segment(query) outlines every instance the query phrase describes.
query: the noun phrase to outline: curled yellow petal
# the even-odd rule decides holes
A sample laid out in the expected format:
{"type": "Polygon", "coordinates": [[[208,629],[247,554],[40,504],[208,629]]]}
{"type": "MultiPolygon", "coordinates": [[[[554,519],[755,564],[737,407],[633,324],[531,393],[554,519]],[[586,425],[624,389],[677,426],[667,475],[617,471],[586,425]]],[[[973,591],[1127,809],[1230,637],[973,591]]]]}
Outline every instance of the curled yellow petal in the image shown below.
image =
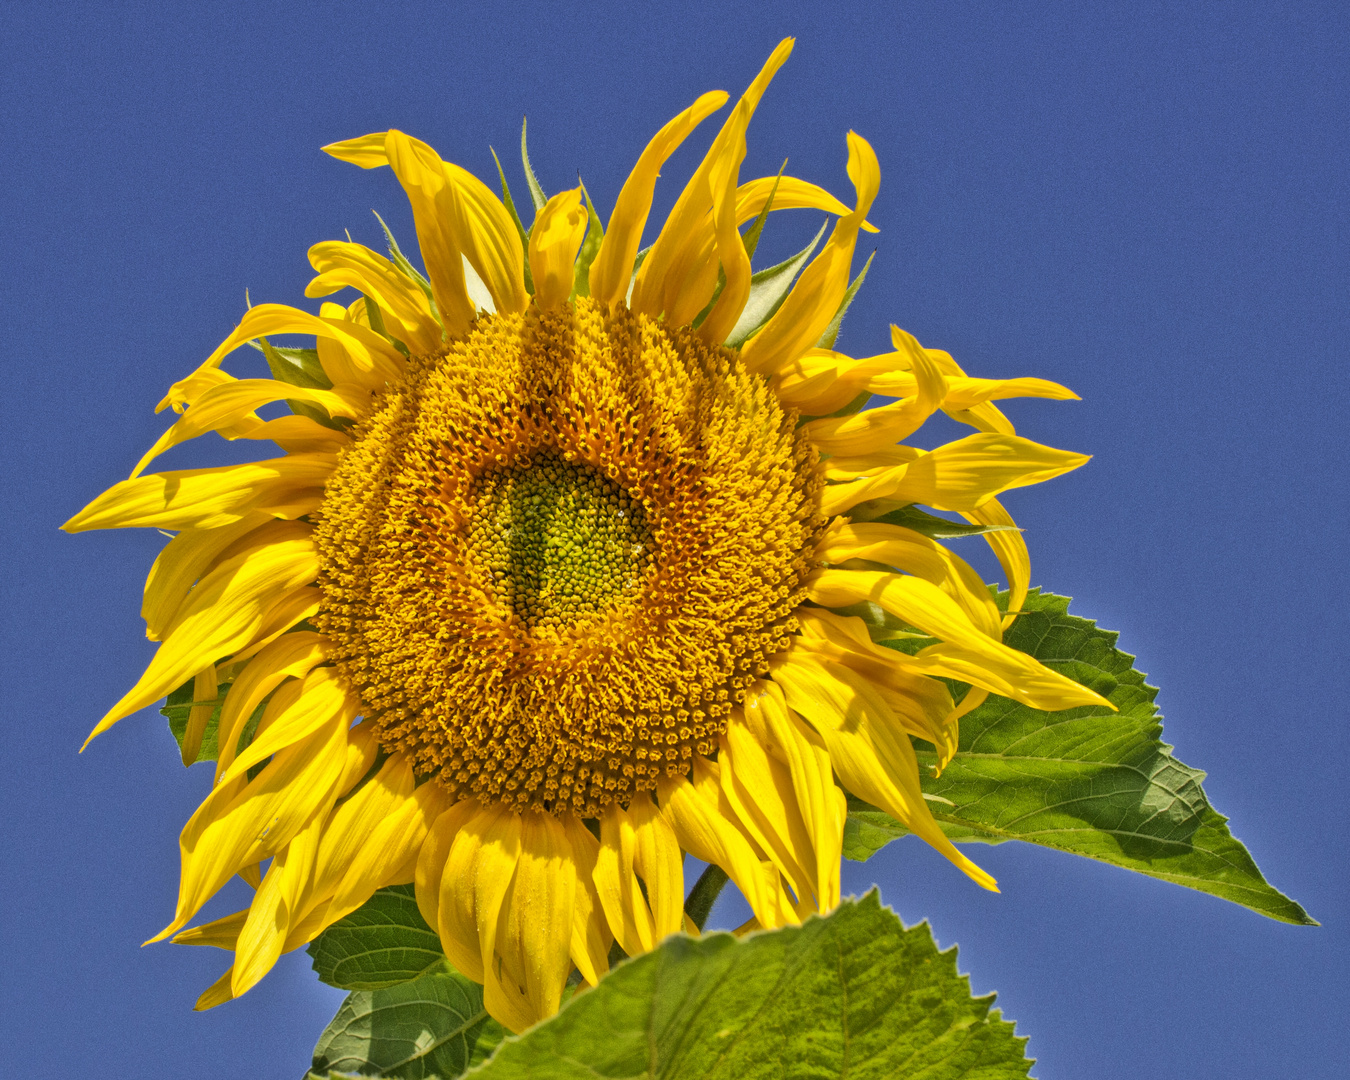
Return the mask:
{"type": "Polygon", "coordinates": [[[530,233],[529,244],[529,262],[535,289],[535,302],[542,311],[567,301],[573,286],[575,260],[584,238],[588,223],[588,212],[583,203],[581,188],[564,190],[553,196],[538,213],[530,233]]]}

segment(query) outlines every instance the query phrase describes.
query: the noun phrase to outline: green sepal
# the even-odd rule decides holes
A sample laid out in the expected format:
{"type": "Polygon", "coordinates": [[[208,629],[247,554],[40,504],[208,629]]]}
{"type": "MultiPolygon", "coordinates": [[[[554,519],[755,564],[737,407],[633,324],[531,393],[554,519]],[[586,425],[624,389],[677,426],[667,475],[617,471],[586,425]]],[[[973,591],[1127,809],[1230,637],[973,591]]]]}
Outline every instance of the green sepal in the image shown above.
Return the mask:
{"type": "Polygon", "coordinates": [[[445,969],[446,962],[437,933],[426,924],[418,909],[413,886],[409,884],[381,888],[363,905],[327,928],[307,946],[313,968],[323,983],[345,990],[375,990],[411,981],[431,972],[445,969]]]}
{"type": "Polygon", "coordinates": [[[308,1080],[349,1075],[395,1077],[404,1080],[451,1080],[486,1059],[505,1033],[483,1008],[482,987],[456,972],[442,968],[410,981],[378,990],[356,991],[349,995],[317,1041],[308,1080]]]}
{"type": "Polygon", "coordinates": [[[417,283],[427,297],[432,303],[434,310],[435,304],[433,292],[429,282],[411,263],[401,251],[391,231],[378,212],[371,210],[380,225],[385,237],[391,260],[400,271],[417,283]]]}
{"type": "Polygon", "coordinates": [[[502,166],[494,148],[490,148],[499,176],[503,201],[517,229],[524,256],[524,280],[527,293],[534,296],[534,288],[528,255],[528,233],[518,213],[502,166]]]}
{"type": "MultiPolygon", "coordinates": [[[[951,805],[929,803],[935,819],[952,840],[991,843],[1020,840],[1108,863],[1236,902],[1273,919],[1301,925],[1316,925],[1303,908],[1268,884],[1244,846],[1228,832],[1226,819],[1211,807],[1201,786],[1206,774],[1179,761],[1161,738],[1160,716],[1154,702],[1157,692],[1133,666],[1134,657],[1116,648],[1117,634],[1098,628],[1094,622],[1068,614],[1069,599],[1033,589],[1003,641],[1108,699],[1119,711],[1093,705],[1047,713],[994,695],[960,719],[959,753],[936,778],[936,754],[931,744],[915,741],[925,797],[938,796],[951,805]]],[[[852,851],[859,852],[881,838],[879,831],[866,838],[861,827],[885,828],[874,809],[853,832],[852,851]]],[[[905,651],[905,641],[886,641],[885,646],[905,651]]],[[[999,593],[999,606],[1006,610],[1008,593],[999,593]]]]}
{"type": "Polygon", "coordinates": [[[861,287],[875,255],[875,250],[868,258],[859,274],[848,287],[836,313],[816,343],[816,348],[832,349],[837,339],[845,315],[858,291],[861,287]]]}
{"type": "Polygon", "coordinates": [[[1017,531],[1016,526],[972,524],[957,522],[930,514],[920,509],[914,504],[908,504],[871,519],[875,522],[900,526],[921,534],[931,539],[954,539],[1001,531],[1017,531]]]}
{"type": "Polygon", "coordinates": [[[807,247],[783,262],[752,274],[750,291],[744,309],[725,342],[727,346],[737,348],[762,328],[777,311],[788,294],[797,275],[819,243],[828,225],[828,221],[819,231],[807,247]]]}
{"type": "Polygon", "coordinates": [[[255,340],[249,340],[248,344],[264,354],[273,378],[289,384],[311,389],[331,389],[333,384],[324,371],[318,356],[317,349],[308,349],[274,346],[265,337],[255,340]]]}
{"type": "Polygon", "coordinates": [[[523,117],[521,135],[521,152],[523,168],[531,198],[536,214],[546,205],[547,199],[530,163],[527,146],[527,118],[523,117]]]}
{"type": "Polygon", "coordinates": [[[760,238],[777,192],[782,175],[787,163],[786,158],[775,179],[774,185],[765,204],[757,216],[751,227],[742,237],[743,246],[748,258],[753,258],[760,238]]]}
{"type": "Polygon", "coordinates": [[[520,1035],[504,1038],[493,1056],[472,1075],[483,1080],[573,1080],[580,1076],[632,1080],[777,1080],[783,1077],[889,1080],[902,1077],[929,1080],[1021,1080],[1032,1063],[1024,1054],[1025,1041],[993,1006],[995,996],[972,997],[968,979],[958,973],[956,948],[938,951],[926,922],[906,929],[892,911],[881,906],[875,888],[860,900],[848,899],[827,917],[811,917],[801,925],[737,938],[725,933],[670,937],[656,950],[618,965],[594,988],[574,997],[557,1015],[520,1035]]]}
{"type": "Polygon", "coordinates": [[[591,266],[600,248],[604,233],[602,222],[583,183],[578,179],[588,213],[588,226],[575,264],[572,296],[577,297],[589,297],[589,274],[591,266]]]}

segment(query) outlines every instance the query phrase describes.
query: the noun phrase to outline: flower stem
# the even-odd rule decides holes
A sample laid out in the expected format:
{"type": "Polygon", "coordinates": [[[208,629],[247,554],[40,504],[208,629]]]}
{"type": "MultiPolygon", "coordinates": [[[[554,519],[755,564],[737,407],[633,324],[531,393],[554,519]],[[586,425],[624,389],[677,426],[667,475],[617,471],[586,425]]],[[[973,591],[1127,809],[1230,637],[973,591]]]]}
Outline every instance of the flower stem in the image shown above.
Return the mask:
{"type": "Polygon", "coordinates": [[[684,904],[685,912],[700,931],[704,928],[714,903],[728,879],[728,874],[716,865],[709,865],[692,888],[684,904]]]}

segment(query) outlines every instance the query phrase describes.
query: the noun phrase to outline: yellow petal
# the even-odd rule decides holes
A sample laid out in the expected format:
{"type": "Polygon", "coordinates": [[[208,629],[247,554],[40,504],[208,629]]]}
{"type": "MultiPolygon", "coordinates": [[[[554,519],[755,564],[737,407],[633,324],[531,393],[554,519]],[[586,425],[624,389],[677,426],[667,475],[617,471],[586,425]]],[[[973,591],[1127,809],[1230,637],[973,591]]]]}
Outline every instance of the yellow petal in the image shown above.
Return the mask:
{"type": "Polygon", "coordinates": [[[443,162],[448,189],[454,192],[458,216],[454,221],[459,247],[488,290],[497,313],[505,314],[523,311],[530,300],[524,286],[525,255],[515,223],[498,197],[472,173],[450,162],[443,162]]]}
{"type": "MultiPolygon", "coordinates": [[[[915,382],[913,395],[898,403],[873,409],[865,409],[850,416],[813,420],[804,427],[813,444],[819,451],[836,456],[866,454],[904,439],[918,430],[943,403],[947,390],[945,378],[914,339],[904,334],[915,382]]],[[[904,333],[893,327],[896,333],[904,333]]]]}
{"type": "Polygon", "coordinates": [[[222,773],[220,783],[227,783],[245,773],[256,764],[306,738],[323,725],[330,722],[333,715],[346,709],[354,716],[361,710],[359,697],[350,691],[334,667],[317,667],[305,676],[297,699],[264,729],[260,728],[253,741],[222,773]]]}
{"type": "Polygon", "coordinates": [[[280,637],[253,657],[232,684],[223,704],[218,725],[218,752],[216,783],[234,760],[237,744],[244,725],[262,700],[288,678],[302,679],[313,668],[328,659],[328,640],[313,631],[301,631],[280,637]]]}
{"type": "Polygon", "coordinates": [[[655,183],[664,162],[702,121],[726,102],[728,95],[720,90],[701,95],[696,102],[662,127],[646,146],[620,192],[589,274],[590,294],[597,303],[609,307],[623,300],[629,288],[634,263],[651,206],[655,183]]]}
{"type": "Polygon", "coordinates": [[[209,431],[219,430],[253,415],[253,410],[265,404],[282,400],[294,400],[318,405],[331,415],[354,419],[361,415],[369,403],[368,393],[350,385],[330,391],[301,387],[271,379],[231,380],[212,388],[200,396],[139,460],[131,475],[134,479],[158,456],[173,447],[209,431]]]}
{"type": "Polygon", "coordinates": [[[288,526],[293,532],[228,559],[208,574],[190,594],[140,680],[106,715],[90,734],[91,739],[118,721],[163,697],[207,665],[251,642],[263,624],[272,601],[280,594],[313,580],[318,568],[309,526],[296,522],[288,526]]]}
{"type": "Polygon", "coordinates": [[[566,812],[561,818],[576,863],[576,884],[570,956],[587,983],[594,986],[609,968],[608,955],[613,936],[609,930],[593,877],[599,850],[599,843],[576,815],[566,812]]]}
{"type": "MultiPolygon", "coordinates": [[[[204,370],[218,367],[224,357],[247,342],[267,335],[288,333],[309,334],[338,343],[345,349],[364,377],[366,389],[376,389],[387,381],[395,381],[401,377],[406,367],[404,359],[392,345],[377,334],[348,322],[321,318],[295,308],[277,304],[260,304],[249,309],[235,330],[188,379],[193,379],[204,370]]],[[[181,389],[188,380],[184,380],[172,387],[157,408],[162,408],[181,399],[181,389]]]]}
{"type": "Polygon", "coordinates": [[[721,739],[718,762],[722,789],[741,824],[770,857],[800,898],[812,898],[816,894],[814,850],[796,801],[790,772],[784,764],[772,759],[747,726],[743,716],[734,712],[721,739]]]}
{"type": "Polygon", "coordinates": [[[177,944],[214,947],[233,951],[240,932],[248,915],[248,908],[205,924],[179,932],[172,940],[177,944]]]}
{"type": "Polygon", "coordinates": [[[96,529],[139,527],[208,529],[237,522],[255,509],[273,517],[294,518],[317,509],[323,498],[323,487],[336,464],[336,454],[315,452],[232,466],[166,472],[123,481],[108,489],[61,527],[71,533],[96,529]]]}
{"type": "Polygon", "coordinates": [[[826,743],[834,768],[849,791],[885,810],[944,855],[981,886],[997,892],[994,880],[957,850],[932,817],[920,790],[917,760],[911,742],[883,701],[875,695],[866,680],[843,668],[830,673],[803,656],[794,655],[775,669],[774,679],[785,691],[787,703],[813,726],[826,743]]]}
{"type": "Polygon", "coordinates": [[[215,711],[217,690],[216,666],[212,663],[194,677],[193,700],[180,748],[183,765],[189,766],[195,763],[199,754],[206,726],[215,711]]]}
{"type": "Polygon", "coordinates": [[[680,930],[683,919],[684,884],[680,846],[672,828],[650,797],[638,794],[633,800],[628,812],[634,831],[634,868],[646,886],[647,901],[651,911],[653,941],[657,944],[666,937],[680,930]]]}
{"type": "MultiPolygon", "coordinates": [[[[789,175],[778,177],[761,177],[743,184],[736,191],[736,219],[739,226],[758,216],[772,193],[773,200],[771,212],[789,209],[817,209],[842,217],[850,213],[850,209],[833,195],[817,185],[789,175]]],[[[878,228],[865,221],[861,227],[865,231],[876,233],[878,228]]]]}
{"type": "Polygon", "coordinates": [[[523,968],[523,988],[532,1013],[531,1023],[549,1017],[557,1011],[571,966],[570,952],[573,930],[577,869],[564,828],[553,814],[528,810],[520,815],[521,845],[509,902],[511,910],[503,953],[517,952],[519,966],[523,968]]]}
{"type": "MultiPolygon", "coordinates": [[[[659,235],[637,273],[629,304],[633,310],[655,317],[665,314],[667,321],[675,325],[689,324],[708,302],[716,286],[718,271],[716,261],[700,257],[707,239],[716,234],[719,258],[731,261],[727,273],[729,286],[734,281],[737,294],[748,290],[748,260],[735,227],[736,174],[745,153],[744,133],[759,101],[773,77],[792,51],[793,41],[789,38],[780,42],[733,111],[674,205],[659,235]],[[739,253],[729,244],[733,232],[739,253]],[[716,222],[709,212],[719,208],[716,222]],[[716,176],[718,192],[711,187],[716,176]]],[[[733,327],[744,300],[743,294],[727,322],[723,336],[733,327]]]]}
{"type": "Polygon", "coordinates": [[[345,433],[323,425],[307,416],[289,415],[262,422],[236,436],[250,440],[272,440],[286,453],[297,454],[315,452],[335,453],[351,442],[350,436],[345,433]]]}
{"type": "Polygon", "coordinates": [[[239,780],[216,787],[183,829],[180,839],[182,867],[178,905],[174,920],[152,942],[171,936],[234,874],[279,852],[321,808],[331,804],[345,758],[346,732],[352,717],[344,712],[305,741],[283,750],[251,781],[239,780]]]}
{"type": "Polygon", "coordinates": [[[326,814],[317,811],[307,825],[276,855],[255,896],[237,942],[231,989],[235,997],[242,995],[271,970],[282,953],[291,921],[299,915],[297,905],[312,872],[326,814]]]}
{"type": "Polygon", "coordinates": [[[352,287],[373,298],[378,305],[387,330],[406,345],[416,356],[440,349],[442,332],[421,285],[402,272],[391,261],[360,244],[329,241],[312,246],[309,252],[310,263],[319,274],[306,289],[306,295],[312,297],[328,295],[344,287],[352,287]]]}
{"type": "Polygon", "coordinates": [[[844,608],[863,601],[872,601],[906,623],[943,640],[941,644],[922,651],[917,657],[897,661],[916,671],[960,679],[1039,709],[1056,709],[1089,704],[1114,708],[1110,703],[1086,687],[1051,670],[1027,654],[1008,647],[979,631],[955,602],[930,582],[914,577],[873,572],[824,569],[814,573],[808,583],[808,596],[823,607],[844,608]]]}
{"type": "Polygon", "coordinates": [[[588,210],[583,204],[581,188],[564,190],[553,196],[537,214],[529,236],[529,261],[535,289],[535,301],[540,310],[546,310],[565,302],[573,289],[574,264],[588,225],[588,210]]]}
{"type": "Polygon", "coordinates": [[[622,949],[630,956],[650,951],[656,943],[656,933],[651,912],[638,884],[635,866],[637,839],[633,821],[619,803],[612,803],[604,809],[600,818],[601,836],[593,876],[599,899],[610,929],[622,949]]]}
{"type": "Polygon", "coordinates": [[[942,589],[961,607],[974,625],[996,640],[1001,636],[1001,615],[980,575],[964,561],[937,542],[906,528],[882,523],[868,522],[855,524],[837,520],[827,531],[817,548],[817,557],[825,563],[840,564],[856,559],[892,566],[923,578],[942,589]]]}
{"type": "Polygon", "coordinates": [[[217,981],[201,994],[194,1005],[194,1011],[203,1011],[208,1010],[233,999],[233,993],[231,988],[233,973],[233,964],[217,981]]]}
{"type": "MultiPolygon", "coordinates": [[[[448,859],[453,845],[465,824],[481,811],[481,806],[474,799],[464,799],[444,811],[434,820],[423,843],[415,870],[415,894],[420,912],[429,926],[437,929],[442,941],[442,946],[454,967],[470,977],[482,966],[478,951],[476,930],[464,939],[447,937],[440,915],[442,884],[448,859]]],[[[471,917],[468,926],[472,927],[471,917]]]]}
{"type": "Polygon", "coordinates": [[[1046,481],[1085,464],[1090,456],[1054,449],[1020,437],[983,432],[945,445],[927,453],[919,453],[912,461],[875,470],[873,463],[864,459],[836,460],[831,463],[836,475],[853,470],[858,476],[873,470],[874,474],[855,481],[827,486],[822,499],[822,511],[831,516],[842,513],[864,501],[886,499],[901,503],[920,503],[940,509],[962,512],[973,510],[1003,491],[1046,481]]]}
{"type": "Polygon", "coordinates": [[[177,610],[193,585],[214,563],[221,554],[246,535],[272,519],[264,514],[255,511],[228,525],[206,530],[188,528],[183,530],[166,545],[152,566],[145,585],[141,614],[146,623],[146,635],[151,640],[160,640],[177,610]]]}
{"type": "Polygon", "coordinates": [[[815,885],[819,910],[826,913],[838,905],[840,898],[840,864],[847,807],[845,795],[834,782],[831,762],[823,741],[786,706],[781,689],[772,683],[763,684],[761,695],[746,700],[745,717],[753,731],[757,721],[763,722],[765,746],[789,767],[796,799],[815,853],[815,885]]]}
{"type": "Polygon", "coordinates": [[[1010,515],[996,499],[989,499],[976,509],[962,513],[973,524],[1008,526],[998,531],[985,533],[984,537],[997,558],[1004,572],[1010,590],[1008,613],[1002,618],[1002,626],[1006,629],[1021,610],[1028,592],[1030,576],[1029,553],[1023,535],[1010,515]]]}
{"type": "MultiPolygon", "coordinates": [[[[747,839],[733,821],[719,809],[715,797],[707,798],[685,777],[663,777],[658,784],[662,809],[667,813],[681,846],[697,858],[721,867],[740,890],[763,925],[772,927],[799,922],[795,912],[781,906],[773,882],[779,874],[772,864],[763,864],[747,839]]],[[[720,776],[715,764],[695,758],[696,778],[700,772],[715,777],[720,776]]],[[[715,778],[711,787],[716,790],[718,782],[715,778]]]]}
{"type": "Polygon", "coordinates": [[[856,209],[838,221],[823,250],[805,269],[780,308],[758,333],[741,347],[741,359],[749,371],[772,374],[813,347],[835,315],[847,289],[857,234],[879,189],[880,171],[876,156],[869,144],[854,132],[848,132],[848,174],[856,189],[856,209]]]}
{"type": "Polygon", "coordinates": [[[385,149],[388,161],[403,187],[411,205],[421,254],[446,334],[452,338],[462,336],[477,313],[466,291],[462,250],[457,243],[451,219],[458,216],[457,208],[450,205],[455,196],[453,187],[447,183],[443,162],[429,146],[395,129],[386,133],[385,149]]]}
{"type": "Polygon", "coordinates": [[[388,161],[385,146],[387,132],[378,132],[352,139],[333,143],[320,148],[326,153],[340,160],[357,165],[366,170],[387,165],[388,161]]]}

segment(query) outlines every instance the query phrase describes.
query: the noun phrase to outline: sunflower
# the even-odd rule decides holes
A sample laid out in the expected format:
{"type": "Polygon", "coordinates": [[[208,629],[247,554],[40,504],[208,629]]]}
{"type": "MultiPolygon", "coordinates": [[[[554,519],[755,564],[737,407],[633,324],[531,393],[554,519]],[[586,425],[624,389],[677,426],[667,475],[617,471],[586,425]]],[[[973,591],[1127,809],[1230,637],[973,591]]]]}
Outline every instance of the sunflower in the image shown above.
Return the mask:
{"type": "Polygon", "coordinates": [[[954,848],[926,808],[912,739],[934,744],[942,765],[956,752],[958,719],[992,692],[1047,710],[1104,701],[1000,640],[1028,590],[1028,552],[997,494],[1059,475],[1087,459],[1018,437],[995,399],[1075,396],[1054,382],[969,378],[952,358],[892,326],[891,351],[858,360],[826,347],[848,295],[855,246],[880,183],[876,155],[859,135],[846,137],[854,206],[789,175],[739,182],[747,125],[767,85],[792,49],[783,41],[728,116],[649,249],[638,251],[662,163],[728,96],[708,92],[663,127],[641,153],[604,228],[581,187],[544,199],[530,173],[537,211],[527,232],[509,198],[396,129],[324,148],[361,168],[390,167],[410,199],[425,277],[390,240],[390,258],[350,241],[315,245],[309,297],[356,289],[353,304],[323,303],[318,315],[279,305],[254,305],[228,339],[160,402],[180,415],[132,472],[66,523],[67,530],[149,526],[173,533],[147,578],[142,615],[158,649],[143,675],[89,736],[187,685],[193,704],[182,745],[191,763],[214,715],[218,750],[213,788],[181,832],[181,884],[175,917],[157,937],[233,950],[233,964],[197,1003],[205,1009],[248,991],[278,960],[390,884],[414,882],[418,904],[455,968],[483,984],[487,1010],[514,1032],[556,1012],[569,977],[595,985],[618,948],[633,956],[693,924],[683,912],[685,854],[717,867],[742,891],[760,928],[789,925],[838,904],[846,791],[890,813],[986,889],[995,881],[954,848]],[[752,275],[750,254],[768,212],[819,209],[837,217],[827,242],[787,290],[782,273],[752,275]],[[975,570],[925,532],[916,504],[958,514],[983,530],[1010,583],[1010,614],[1002,614],[975,570]],[[277,444],[282,456],[226,467],[143,473],[168,448],[207,432],[277,444]],[[184,931],[197,910],[236,874],[257,890],[245,911],[184,931]],[[939,410],[976,431],[929,452],[900,444],[939,410]],[[274,378],[233,378],[219,365],[246,342],[264,350],[274,378]],[[313,335],[314,349],[273,347],[275,334],[313,335]],[[263,420],[256,410],[279,401],[293,413],[263,420]],[[872,393],[896,400],[863,411],[872,393]]]}

